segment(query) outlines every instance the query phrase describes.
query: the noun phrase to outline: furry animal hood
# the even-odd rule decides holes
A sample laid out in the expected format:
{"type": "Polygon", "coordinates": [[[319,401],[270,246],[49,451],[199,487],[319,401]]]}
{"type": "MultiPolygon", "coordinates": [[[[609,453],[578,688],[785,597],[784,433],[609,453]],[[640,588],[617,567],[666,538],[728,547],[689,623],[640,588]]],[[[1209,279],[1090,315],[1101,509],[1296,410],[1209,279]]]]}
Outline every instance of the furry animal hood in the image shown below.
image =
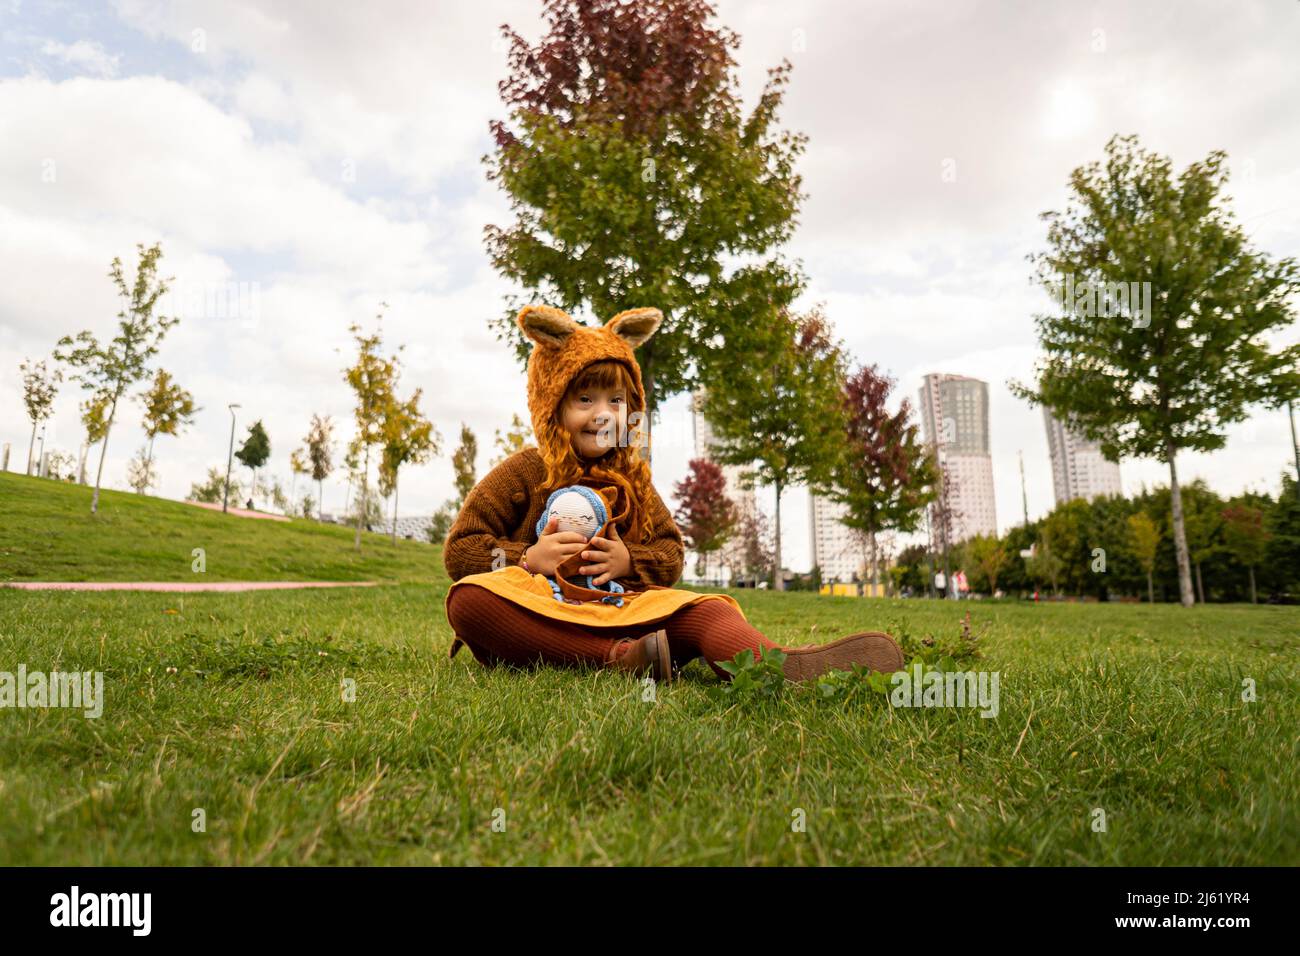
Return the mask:
{"type": "Polygon", "coordinates": [[[535,343],[529,358],[527,372],[528,405],[534,433],[543,459],[549,463],[557,460],[568,438],[554,423],[554,413],[569,385],[582,369],[599,360],[617,360],[627,368],[636,393],[635,407],[644,409],[646,404],[641,372],[633,351],[652,336],[662,321],[662,313],[656,308],[636,308],[619,313],[601,326],[593,327],[581,325],[560,309],[531,304],[520,311],[516,321],[527,337],[535,343]]]}

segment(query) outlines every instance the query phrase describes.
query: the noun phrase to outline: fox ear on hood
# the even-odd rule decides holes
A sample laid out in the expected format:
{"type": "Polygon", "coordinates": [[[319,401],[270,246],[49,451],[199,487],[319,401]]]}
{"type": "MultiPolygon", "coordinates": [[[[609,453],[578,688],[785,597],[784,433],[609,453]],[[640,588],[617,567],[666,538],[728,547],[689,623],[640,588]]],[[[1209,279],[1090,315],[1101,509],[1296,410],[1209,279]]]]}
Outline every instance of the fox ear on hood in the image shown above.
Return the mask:
{"type": "Polygon", "coordinates": [[[582,327],[566,313],[558,309],[542,305],[529,305],[520,310],[516,322],[526,335],[538,345],[550,347],[563,347],[571,335],[582,327]]]}
{"type": "Polygon", "coordinates": [[[641,345],[653,335],[663,320],[662,312],[656,308],[636,308],[621,312],[607,322],[606,327],[621,338],[633,349],[641,345]]]}

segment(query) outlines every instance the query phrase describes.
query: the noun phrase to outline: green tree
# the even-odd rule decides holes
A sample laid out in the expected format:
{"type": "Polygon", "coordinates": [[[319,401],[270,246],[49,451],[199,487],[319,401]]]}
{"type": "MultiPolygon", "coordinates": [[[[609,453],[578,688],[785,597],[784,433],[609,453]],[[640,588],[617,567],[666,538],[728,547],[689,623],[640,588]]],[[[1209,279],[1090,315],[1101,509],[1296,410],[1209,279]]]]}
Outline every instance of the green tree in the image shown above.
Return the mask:
{"type": "Polygon", "coordinates": [[[383,439],[379,471],[380,492],[386,497],[391,494],[394,498],[391,540],[396,545],[396,529],[399,469],[405,464],[423,464],[439,452],[442,439],[435,426],[422,415],[418,406],[423,391],[417,388],[406,402],[393,402],[385,411],[381,428],[383,439]]]}
{"type": "Polygon", "coordinates": [[[1300,394],[1300,345],[1272,348],[1266,337],[1295,321],[1289,299],[1300,287],[1300,270],[1292,258],[1275,262],[1253,250],[1220,195],[1227,178],[1226,155],[1217,150],[1174,177],[1170,159],[1142,150],[1135,136],[1115,136],[1107,145],[1105,166],[1095,162],[1074,170],[1070,180],[1074,195],[1067,211],[1043,213],[1049,224],[1048,250],[1033,256],[1039,281],[1063,303],[1059,313],[1038,316],[1037,329],[1044,353],[1035,390],[1013,385],[1018,394],[1068,417],[1114,461],[1120,457],[1155,457],[1169,466],[1172,525],[1181,601],[1186,607],[1195,603],[1176,460],[1179,451],[1222,449],[1227,425],[1243,420],[1254,402],[1276,406],[1300,394]]]}
{"type": "MultiPolygon", "coordinates": [[[[331,418],[313,414],[309,432],[305,439],[310,465],[310,473],[313,480],[318,482],[318,509],[323,509],[323,481],[329,476],[333,469],[333,423],[331,418]]],[[[318,512],[318,521],[323,520],[323,510],[318,512]]]]}
{"type": "Polygon", "coordinates": [[[1281,491],[1269,511],[1265,522],[1269,537],[1266,550],[1268,564],[1278,578],[1277,587],[1280,592],[1285,592],[1296,587],[1300,580],[1300,484],[1288,474],[1283,473],[1281,480],[1281,491]]]}
{"type": "Polygon", "coordinates": [[[195,406],[193,396],[174,382],[170,374],[159,367],[151,386],[139,395],[145,407],[143,426],[148,442],[147,451],[142,464],[142,471],[152,476],[154,472],[153,447],[156,436],[160,434],[176,436],[182,428],[193,423],[196,412],[202,409],[195,406]]]}
{"type": "Polygon", "coordinates": [[[1257,603],[1255,570],[1265,557],[1269,535],[1264,523],[1264,510],[1247,504],[1234,502],[1221,511],[1226,549],[1242,564],[1248,569],[1251,604],[1257,603]]]}
{"type": "Polygon", "coordinates": [[[290,456],[291,486],[288,499],[292,502],[296,501],[296,481],[298,476],[310,474],[311,469],[308,453],[304,448],[300,447],[293,450],[290,456]]]}
{"type": "Polygon", "coordinates": [[[902,550],[890,571],[895,593],[900,593],[906,588],[910,588],[912,594],[922,594],[927,590],[926,573],[927,549],[924,544],[916,544],[902,550]]]}
{"type": "Polygon", "coordinates": [[[1007,549],[995,535],[976,535],[965,543],[967,557],[977,570],[981,580],[988,589],[990,596],[996,595],[998,578],[1008,561],[1007,549]]]}
{"type": "Polygon", "coordinates": [[[1139,511],[1129,516],[1127,520],[1129,535],[1129,545],[1132,555],[1146,575],[1149,603],[1154,603],[1153,575],[1160,538],[1159,529],[1153,520],[1144,512],[1139,511]]]}
{"type": "Polygon", "coordinates": [[[1060,594],[1060,582],[1064,567],[1064,561],[1055,553],[1052,541],[1054,535],[1048,534],[1045,522],[1039,540],[1035,545],[1033,555],[1026,560],[1026,570],[1031,580],[1041,585],[1050,584],[1054,596],[1060,594]]]}
{"type": "Polygon", "coordinates": [[[119,323],[117,336],[103,344],[87,329],[75,336],[60,338],[55,357],[76,369],[73,377],[109,407],[101,445],[101,454],[91,506],[91,514],[97,513],[103,467],[111,429],[119,401],[134,384],[147,378],[149,374],[148,362],[157,352],[162,338],[180,319],[153,315],[158,300],[166,291],[172,279],[156,280],[158,262],[163,254],[158,243],[148,249],[137,243],[139,258],[135,280],[128,286],[120,258],[113,258],[109,273],[124,303],[117,316],[119,323]]]}
{"type": "MultiPolygon", "coordinates": [[[[80,412],[81,422],[86,433],[87,455],[89,455],[89,449],[103,439],[107,430],[107,418],[109,406],[108,396],[103,395],[97,395],[83,401],[80,405],[80,412]]],[[[83,460],[78,480],[83,484],[85,483],[85,469],[83,460]]]]}
{"type": "Polygon", "coordinates": [[[62,372],[59,368],[47,369],[45,361],[33,362],[29,360],[21,362],[19,367],[22,378],[24,402],[28,417],[32,425],[26,474],[32,474],[32,459],[37,428],[40,422],[47,420],[52,415],[52,406],[58,390],[58,385],[62,380],[62,372]]]}
{"type": "MultiPolygon", "coordinates": [[[[357,345],[358,351],[356,363],[343,371],[345,380],[353,389],[357,403],[354,410],[357,434],[349,446],[360,472],[360,502],[354,509],[356,519],[354,549],[359,551],[363,518],[369,528],[371,515],[368,482],[371,448],[384,443],[383,426],[387,411],[394,402],[394,384],[397,374],[395,360],[381,357],[382,333],[378,330],[366,336],[359,325],[353,324],[349,329],[357,345]]],[[[377,323],[382,323],[382,310],[376,317],[377,323]]]]}
{"type": "MultiPolygon", "coordinates": [[[[532,440],[531,426],[524,422],[516,412],[512,417],[511,425],[503,436],[499,429],[495,430],[494,446],[498,451],[489,464],[490,469],[527,446],[532,440]]],[[[460,497],[461,502],[469,491],[466,491],[460,497]]],[[[466,427],[462,424],[462,436],[466,427]]],[[[477,445],[476,440],[474,446],[476,452],[477,445]]]]}
{"type": "MultiPolygon", "coordinates": [[[[188,500],[204,503],[217,504],[222,502],[225,491],[226,476],[223,470],[215,467],[210,467],[204,482],[193,482],[188,496],[188,500]]],[[[238,501],[240,494],[240,489],[236,479],[232,477],[230,484],[230,494],[238,501]]]]}
{"type": "Polygon", "coordinates": [[[745,374],[717,381],[702,393],[699,408],[714,431],[713,461],[744,467],[739,479],[743,490],[752,490],[756,481],[773,486],[775,496],[773,566],[775,589],[782,590],[780,506],[782,491],[797,483],[826,488],[840,457],[846,429],[841,395],[846,371],[844,351],[832,338],[830,326],[819,307],[800,317],[778,311],[745,358],[750,369],[745,374]]]}
{"type": "Polygon", "coordinates": [[[264,465],[269,459],[271,452],[269,437],[259,419],[249,426],[247,438],[233,456],[250,469],[250,501],[256,493],[257,485],[256,470],[264,465]]]}
{"type": "Polygon", "coordinates": [[[1086,577],[1086,589],[1102,600],[1108,599],[1112,590],[1136,595],[1141,589],[1140,570],[1128,545],[1129,534],[1128,518],[1134,511],[1134,503],[1120,495],[1097,496],[1088,500],[1082,533],[1086,542],[1089,573],[1086,577]],[[1104,573],[1101,564],[1104,560],[1104,573]]]}
{"type": "MultiPolygon", "coordinates": [[[[477,438],[469,427],[462,422],[459,445],[452,455],[452,462],[454,477],[455,496],[447,500],[433,516],[427,532],[430,542],[441,545],[458,515],[463,502],[476,483],[477,438]]],[[[509,442],[518,434],[519,419],[516,414],[510,435],[503,443],[498,429],[496,445],[504,455],[511,454],[509,442]]],[[[498,457],[492,466],[501,462],[505,457],[498,457]]]]}
{"type": "Polygon", "coordinates": [[[1202,480],[1197,480],[1183,490],[1184,504],[1184,522],[1189,558],[1193,569],[1196,591],[1202,604],[1207,603],[1202,570],[1204,564],[1222,552],[1223,502],[1202,480]]]}
{"type": "Polygon", "coordinates": [[[456,493],[455,506],[457,511],[477,482],[476,476],[477,438],[469,427],[462,422],[459,445],[453,455],[452,460],[456,493]]]}
{"type": "Polygon", "coordinates": [[[1007,553],[1007,561],[999,575],[999,582],[1005,592],[1025,593],[1032,589],[1033,583],[1026,567],[1026,562],[1022,556],[1022,552],[1031,551],[1039,535],[1039,523],[1017,525],[1010,528],[1002,538],[1003,545],[1007,553]]]}
{"type": "MultiPolygon", "coordinates": [[[[499,88],[510,119],[491,123],[497,149],[483,161],[510,198],[514,223],[484,229],[489,253],[496,269],[537,297],[573,313],[585,306],[596,316],[611,316],[627,308],[653,304],[665,317],[655,337],[637,350],[647,399],[646,434],[663,399],[718,377],[706,369],[714,359],[731,371],[746,368],[748,335],[756,317],[770,309],[789,306],[803,286],[802,276],[775,252],[791,235],[802,198],[795,162],[807,137],[778,130],[778,115],[791,67],[786,62],[771,70],[751,113],[743,115],[737,65],[730,52],[740,44],[736,34],[712,23],[715,12],[705,0],[546,0],[543,10],[549,32],[536,47],[508,27],[502,29],[510,40],[509,75],[499,88]]],[[[529,344],[514,322],[517,301],[493,324],[525,363],[529,344]]]]}

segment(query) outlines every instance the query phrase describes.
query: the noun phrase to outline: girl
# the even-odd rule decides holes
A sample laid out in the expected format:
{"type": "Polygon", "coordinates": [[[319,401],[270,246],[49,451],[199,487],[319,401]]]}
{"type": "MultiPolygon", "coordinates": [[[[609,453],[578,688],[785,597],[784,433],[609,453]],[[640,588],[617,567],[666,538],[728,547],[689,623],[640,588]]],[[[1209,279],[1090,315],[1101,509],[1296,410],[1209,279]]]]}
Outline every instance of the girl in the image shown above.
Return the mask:
{"type": "MultiPolygon", "coordinates": [[[[454,633],[450,657],[464,644],[482,664],[574,664],[589,662],[667,681],[689,660],[702,656],[722,679],[730,678],[717,664],[744,650],[779,647],[748,623],[735,598],[674,588],[685,562],[682,536],[651,482],[650,469],[640,454],[641,429],[626,427],[646,411],[642,377],[633,350],[652,337],[663,317],[657,308],[624,311],[599,328],[580,325],[559,309],[532,305],[520,311],[517,322],[534,344],[528,363],[528,401],[537,447],[525,448],[497,466],[470,491],[444,543],[444,562],[453,581],[444,606],[454,633]],[[602,533],[588,542],[574,532],[557,533],[553,519],[538,538],[534,532],[551,491],[574,483],[597,489],[616,504],[602,533]],[[625,588],[623,607],[596,601],[556,601],[548,578],[560,574],[592,574],[597,586],[613,579],[625,588]]],[[[864,631],[824,646],[786,648],[786,678],[803,681],[855,663],[888,673],[903,668],[899,646],[886,634],[864,631]]]]}

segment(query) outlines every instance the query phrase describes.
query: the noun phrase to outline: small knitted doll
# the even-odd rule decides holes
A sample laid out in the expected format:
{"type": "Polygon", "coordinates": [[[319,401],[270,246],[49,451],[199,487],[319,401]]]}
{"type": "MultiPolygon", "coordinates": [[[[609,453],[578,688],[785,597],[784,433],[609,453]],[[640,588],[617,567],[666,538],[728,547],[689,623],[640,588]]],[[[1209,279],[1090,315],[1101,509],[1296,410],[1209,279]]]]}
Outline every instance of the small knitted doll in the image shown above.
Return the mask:
{"type": "MultiPolygon", "coordinates": [[[[600,494],[588,487],[574,485],[558,489],[550,495],[536,527],[536,533],[540,536],[551,518],[558,518],[556,532],[576,532],[588,540],[597,535],[609,520],[608,508],[600,494]]],[[[595,585],[593,575],[576,574],[564,578],[569,582],[584,588],[610,592],[608,596],[600,598],[601,602],[623,607],[623,599],[616,596],[626,591],[620,584],[612,579],[599,586],[595,585]]],[[[552,577],[550,581],[556,600],[563,603],[565,599],[558,582],[552,577]]]]}

